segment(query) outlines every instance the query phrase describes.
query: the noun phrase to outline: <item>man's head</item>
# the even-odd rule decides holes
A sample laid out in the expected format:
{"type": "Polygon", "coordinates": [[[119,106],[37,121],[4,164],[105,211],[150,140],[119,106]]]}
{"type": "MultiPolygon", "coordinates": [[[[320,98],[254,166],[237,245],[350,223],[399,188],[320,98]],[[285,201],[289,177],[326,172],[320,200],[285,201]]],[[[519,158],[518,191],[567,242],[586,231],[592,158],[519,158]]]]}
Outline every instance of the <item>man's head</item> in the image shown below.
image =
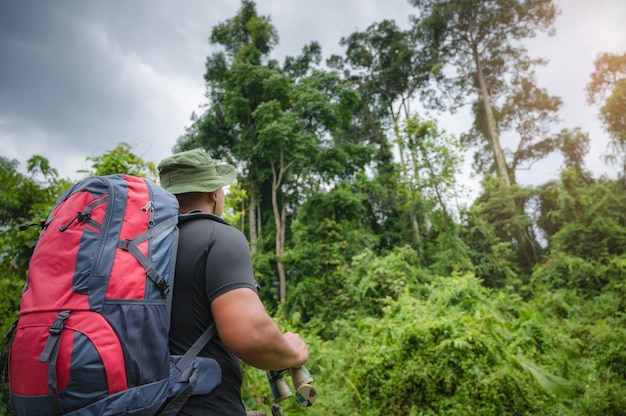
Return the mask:
{"type": "MultiPolygon", "coordinates": [[[[188,151],[177,153],[164,159],[158,166],[161,186],[168,191],[176,195],[181,203],[197,198],[208,198],[214,202],[214,210],[218,203],[217,199],[221,199],[221,204],[223,207],[223,192],[221,188],[233,182],[236,175],[235,168],[229,164],[219,163],[211,159],[205,151],[200,149],[195,149],[188,151]]],[[[214,214],[221,215],[221,209],[214,214]]]]}

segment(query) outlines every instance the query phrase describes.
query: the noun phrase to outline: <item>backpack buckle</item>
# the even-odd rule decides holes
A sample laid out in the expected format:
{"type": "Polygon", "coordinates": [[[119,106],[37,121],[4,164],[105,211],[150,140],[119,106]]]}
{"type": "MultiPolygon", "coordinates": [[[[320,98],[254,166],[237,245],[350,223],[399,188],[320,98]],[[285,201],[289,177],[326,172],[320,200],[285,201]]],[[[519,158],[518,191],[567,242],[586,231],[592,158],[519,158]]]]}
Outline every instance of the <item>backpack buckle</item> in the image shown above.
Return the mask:
{"type": "Polygon", "coordinates": [[[65,322],[68,318],[70,314],[70,310],[65,310],[60,312],[55,320],[52,324],[49,329],[49,333],[52,335],[59,335],[63,329],[65,324],[65,322]]]}
{"type": "Polygon", "coordinates": [[[62,310],[57,316],[55,320],[51,325],[49,329],[49,333],[50,335],[47,340],[43,350],[38,360],[40,362],[48,362],[50,359],[53,352],[56,354],[58,353],[58,343],[60,339],[60,336],[65,324],[65,322],[68,318],[70,314],[70,310],[62,310]]]}

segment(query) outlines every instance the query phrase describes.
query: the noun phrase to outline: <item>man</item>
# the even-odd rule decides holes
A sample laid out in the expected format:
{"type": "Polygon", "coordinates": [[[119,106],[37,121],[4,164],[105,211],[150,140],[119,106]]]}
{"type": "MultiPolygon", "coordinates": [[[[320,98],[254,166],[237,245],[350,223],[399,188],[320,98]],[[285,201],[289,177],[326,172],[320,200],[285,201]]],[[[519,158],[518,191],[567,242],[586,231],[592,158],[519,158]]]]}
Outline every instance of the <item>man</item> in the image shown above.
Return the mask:
{"type": "Polygon", "coordinates": [[[262,370],[275,370],[301,366],[308,358],[307,346],[299,335],[287,332],[283,334],[267,313],[257,293],[248,244],[243,234],[220,218],[224,208],[224,187],[235,180],[235,168],[227,164],[219,164],[212,160],[205,151],[198,149],[172,155],[161,162],[158,167],[162,187],[176,195],[179,203],[180,221],[180,233],[174,284],[170,338],[170,353],[183,354],[212,322],[216,324],[217,333],[199,355],[215,359],[222,368],[222,384],[208,395],[191,397],[179,415],[246,415],[241,399],[242,374],[239,359],[262,370]]]}

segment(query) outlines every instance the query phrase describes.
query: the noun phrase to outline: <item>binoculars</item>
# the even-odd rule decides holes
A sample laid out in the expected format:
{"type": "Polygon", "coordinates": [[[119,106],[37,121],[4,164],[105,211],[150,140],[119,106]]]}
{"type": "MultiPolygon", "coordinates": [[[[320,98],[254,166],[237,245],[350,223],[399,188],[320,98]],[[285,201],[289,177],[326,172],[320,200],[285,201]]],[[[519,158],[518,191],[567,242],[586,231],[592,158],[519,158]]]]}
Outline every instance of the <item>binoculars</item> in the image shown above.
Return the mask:
{"type": "Polygon", "coordinates": [[[309,407],[316,401],[316,392],[310,383],[314,380],[304,365],[303,367],[280,370],[273,370],[267,372],[268,379],[274,400],[274,404],[272,407],[272,416],[283,416],[282,411],[278,405],[278,403],[292,396],[292,392],[283,377],[289,371],[293,385],[296,391],[296,402],[303,407],[309,407]]]}

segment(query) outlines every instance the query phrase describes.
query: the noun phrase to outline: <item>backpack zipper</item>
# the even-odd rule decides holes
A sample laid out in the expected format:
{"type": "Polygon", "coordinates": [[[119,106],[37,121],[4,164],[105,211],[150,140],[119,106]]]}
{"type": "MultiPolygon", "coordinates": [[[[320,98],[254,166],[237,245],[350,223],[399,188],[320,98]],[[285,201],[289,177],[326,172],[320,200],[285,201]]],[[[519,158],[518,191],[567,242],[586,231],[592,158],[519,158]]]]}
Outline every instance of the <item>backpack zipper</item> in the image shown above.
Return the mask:
{"type": "Polygon", "coordinates": [[[108,202],[109,198],[105,197],[100,199],[93,201],[86,205],[85,210],[77,212],[77,215],[73,218],[66,224],[59,227],[59,232],[65,232],[76,220],[80,223],[87,223],[91,225],[98,230],[100,230],[101,225],[97,222],[91,218],[91,213],[94,208],[104,203],[108,202]]]}
{"type": "MultiPolygon", "coordinates": [[[[148,224],[149,227],[153,227],[155,223],[154,218],[154,203],[152,199],[150,199],[146,205],[139,210],[144,214],[149,213],[148,224]]],[[[150,194],[150,198],[152,198],[151,196],[150,194]]]]}

